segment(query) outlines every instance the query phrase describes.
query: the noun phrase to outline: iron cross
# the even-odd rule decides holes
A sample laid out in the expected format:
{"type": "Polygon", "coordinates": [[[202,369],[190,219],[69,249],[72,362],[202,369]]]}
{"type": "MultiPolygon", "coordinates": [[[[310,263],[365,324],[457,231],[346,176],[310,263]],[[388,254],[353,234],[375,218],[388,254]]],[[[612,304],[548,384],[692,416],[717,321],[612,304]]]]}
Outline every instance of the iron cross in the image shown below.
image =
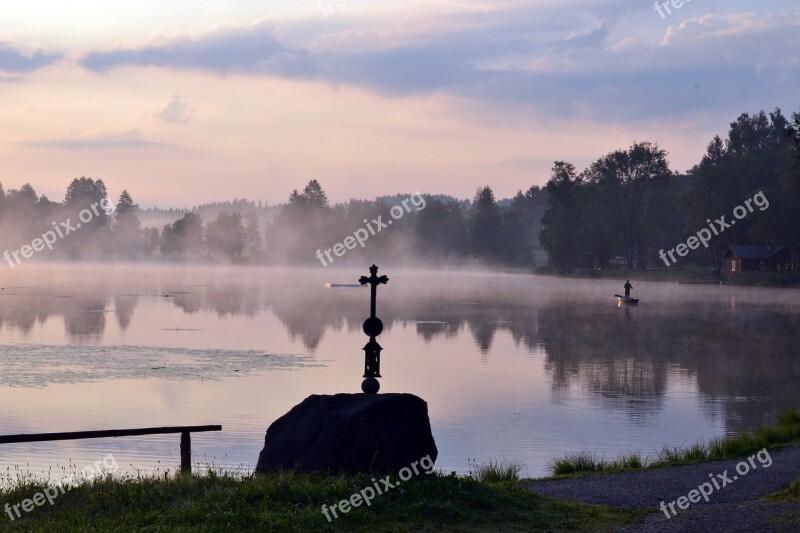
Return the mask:
{"type": "Polygon", "coordinates": [[[386,284],[389,280],[386,275],[381,276],[377,276],[378,267],[374,264],[369,268],[371,275],[370,277],[362,276],[359,280],[360,284],[364,285],[368,283],[371,285],[371,311],[370,318],[376,318],[376,306],[377,286],[380,284],[386,284]]]}
{"type": "Polygon", "coordinates": [[[381,377],[380,372],[380,353],[382,349],[375,339],[383,331],[383,323],[376,315],[376,308],[377,286],[388,282],[388,276],[377,276],[378,267],[375,264],[370,267],[370,277],[363,276],[358,280],[362,285],[371,284],[371,308],[370,317],[363,323],[363,330],[365,334],[369,336],[370,340],[364,347],[365,355],[365,369],[363,377],[365,378],[362,384],[362,392],[369,394],[374,394],[378,392],[380,385],[376,378],[381,377]]]}

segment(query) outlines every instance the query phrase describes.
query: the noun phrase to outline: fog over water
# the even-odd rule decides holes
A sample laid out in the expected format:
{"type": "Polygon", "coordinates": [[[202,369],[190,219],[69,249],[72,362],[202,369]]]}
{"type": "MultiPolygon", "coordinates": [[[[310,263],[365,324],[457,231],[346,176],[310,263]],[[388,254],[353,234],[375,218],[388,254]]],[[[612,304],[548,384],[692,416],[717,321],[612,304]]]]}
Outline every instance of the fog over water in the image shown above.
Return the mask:
{"type": "MultiPolygon", "coordinates": [[[[651,452],[665,444],[675,446],[739,431],[770,421],[785,408],[800,404],[798,346],[800,339],[800,308],[796,291],[634,282],[639,307],[617,308],[614,297],[623,282],[575,280],[476,271],[446,272],[402,270],[380,265],[391,281],[378,289],[378,316],[384,321],[381,392],[411,392],[427,400],[442,470],[467,472],[470,459],[512,458],[526,464],[526,475],[543,475],[548,460],[569,451],[590,450],[609,455],[632,450],[651,452]]],[[[368,270],[292,269],[246,267],[33,264],[5,270],[0,295],[0,397],[3,434],[220,423],[223,432],[193,436],[194,461],[247,470],[254,466],[268,424],[309,395],[359,391],[366,338],[360,327],[370,310],[367,288],[325,288],[325,283],[353,283],[368,270]]],[[[33,472],[57,465],[88,464],[111,452],[127,469],[173,469],[179,462],[177,435],[6,445],[0,466],[26,465],[33,472]]]]}

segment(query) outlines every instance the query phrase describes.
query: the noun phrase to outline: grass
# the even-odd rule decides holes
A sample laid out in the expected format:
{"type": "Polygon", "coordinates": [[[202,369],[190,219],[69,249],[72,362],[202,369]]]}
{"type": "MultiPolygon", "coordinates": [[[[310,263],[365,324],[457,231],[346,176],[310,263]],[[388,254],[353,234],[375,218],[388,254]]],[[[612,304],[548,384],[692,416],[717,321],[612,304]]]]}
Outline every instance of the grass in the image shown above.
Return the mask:
{"type": "Polygon", "coordinates": [[[793,503],[800,503],[800,480],[798,480],[793,482],[786,487],[761,499],[764,501],[776,502],[793,503]]]}
{"type": "Polygon", "coordinates": [[[480,464],[471,464],[470,472],[470,476],[480,482],[516,482],[520,479],[519,475],[522,470],[522,465],[514,461],[510,462],[497,460],[496,459],[480,464]]]}
{"type": "MultiPolygon", "coordinates": [[[[373,484],[371,476],[315,475],[287,472],[264,475],[233,475],[210,470],[203,476],[137,476],[96,478],[58,496],[52,505],[45,503],[12,522],[4,512],[0,519],[0,531],[11,531],[153,531],[607,531],[638,518],[637,512],[554,500],[533,493],[515,481],[519,473],[519,465],[501,463],[494,461],[478,470],[475,477],[436,473],[416,477],[374,499],[369,507],[363,505],[329,522],[321,511],[323,505],[332,505],[373,484]]],[[[0,509],[32,497],[47,486],[46,482],[18,478],[19,484],[0,493],[0,509]]]]}
{"type": "Polygon", "coordinates": [[[549,465],[549,470],[553,476],[571,475],[585,473],[609,473],[648,468],[656,468],[736,458],[767,448],[791,443],[800,439],[800,411],[790,410],[780,415],[775,424],[758,427],[754,432],[743,432],[737,435],[713,439],[707,443],[698,442],[686,447],[664,447],[653,454],[644,456],[638,452],[630,452],[613,459],[607,459],[589,451],[567,454],[563,457],[552,460],[549,465]]]}
{"type": "MultiPolygon", "coordinates": [[[[776,492],[763,497],[759,500],[766,502],[773,503],[785,503],[796,504],[800,503],[800,480],[796,480],[784,488],[776,492]]],[[[787,519],[795,524],[795,525],[800,526],[800,512],[795,512],[787,516],[787,519]]]]}
{"type": "Polygon", "coordinates": [[[774,287],[783,288],[800,287],[800,272],[794,271],[792,272],[770,272],[766,273],[748,272],[742,273],[738,276],[731,277],[731,283],[735,285],[741,285],[763,287],[774,287]]]}
{"type": "Polygon", "coordinates": [[[646,461],[638,452],[630,452],[613,459],[606,459],[593,452],[584,451],[576,453],[567,454],[563,457],[552,460],[549,465],[552,475],[556,476],[583,473],[618,472],[639,469],[643,468],[647,466],[646,461]]]}
{"type": "Polygon", "coordinates": [[[550,272],[545,268],[541,273],[570,278],[584,278],[618,280],[634,279],[641,281],[693,281],[716,280],[714,273],[710,269],[693,267],[681,268],[671,267],[673,268],[652,268],[645,270],[631,270],[624,268],[616,268],[599,271],[595,269],[583,268],[570,273],[558,273],[550,272]]]}
{"type": "Polygon", "coordinates": [[[668,267],[658,266],[647,270],[610,269],[599,271],[592,269],[580,269],[569,274],[561,274],[550,272],[546,269],[540,272],[545,274],[571,278],[583,278],[617,280],[632,279],[635,286],[636,281],[686,282],[697,281],[723,281],[731,285],[786,288],[800,287],[800,272],[744,272],[730,278],[724,277],[717,278],[710,268],[692,267],[668,267]]]}

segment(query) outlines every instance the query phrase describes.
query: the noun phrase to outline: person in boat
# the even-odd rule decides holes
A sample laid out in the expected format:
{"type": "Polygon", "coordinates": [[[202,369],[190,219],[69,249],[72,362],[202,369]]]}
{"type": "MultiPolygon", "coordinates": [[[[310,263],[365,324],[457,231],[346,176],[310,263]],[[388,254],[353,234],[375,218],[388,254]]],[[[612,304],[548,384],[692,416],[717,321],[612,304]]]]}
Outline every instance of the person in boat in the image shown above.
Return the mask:
{"type": "Polygon", "coordinates": [[[633,287],[630,283],[630,281],[626,279],[626,282],[624,286],[624,294],[626,299],[630,298],[630,292],[633,287]]]}

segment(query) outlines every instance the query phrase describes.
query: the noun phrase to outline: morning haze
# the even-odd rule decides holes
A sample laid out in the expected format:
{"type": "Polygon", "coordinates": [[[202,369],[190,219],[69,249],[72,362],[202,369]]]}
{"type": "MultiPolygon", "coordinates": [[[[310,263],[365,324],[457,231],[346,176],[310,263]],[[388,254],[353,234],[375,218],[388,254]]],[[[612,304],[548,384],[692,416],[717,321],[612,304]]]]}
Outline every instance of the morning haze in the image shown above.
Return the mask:
{"type": "Polygon", "coordinates": [[[339,0],[312,2],[117,2],[37,0],[1,8],[0,65],[3,173],[0,177],[0,442],[0,531],[201,531],[726,531],[796,530],[800,479],[800,364],[800,104],[797,100],[799,10],[794,2],[614,1],[398,2],[339,0]]]}

